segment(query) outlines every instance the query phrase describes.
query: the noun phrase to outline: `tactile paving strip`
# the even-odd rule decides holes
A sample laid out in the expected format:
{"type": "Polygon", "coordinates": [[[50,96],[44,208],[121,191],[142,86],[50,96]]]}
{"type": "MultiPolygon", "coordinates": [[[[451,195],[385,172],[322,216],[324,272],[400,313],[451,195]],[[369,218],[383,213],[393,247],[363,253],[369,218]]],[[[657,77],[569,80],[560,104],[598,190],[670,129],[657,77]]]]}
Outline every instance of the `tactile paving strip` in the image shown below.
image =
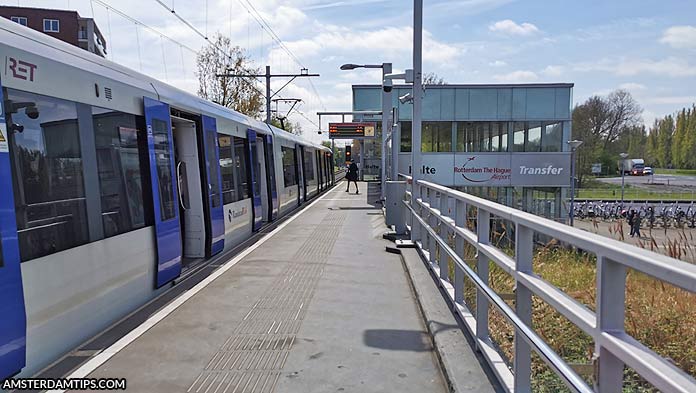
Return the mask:
{"type": "Polygon", "coordinates": [[[346,217],[344,212],[329,212],[294,255],[288,265],[252,307],[236,327],[233,334],[222,344],[189,388],[187,393],[269,393],[273,392],[291,350],[316,287],[323,273],[325,264],[332,251],[346,217]]]}

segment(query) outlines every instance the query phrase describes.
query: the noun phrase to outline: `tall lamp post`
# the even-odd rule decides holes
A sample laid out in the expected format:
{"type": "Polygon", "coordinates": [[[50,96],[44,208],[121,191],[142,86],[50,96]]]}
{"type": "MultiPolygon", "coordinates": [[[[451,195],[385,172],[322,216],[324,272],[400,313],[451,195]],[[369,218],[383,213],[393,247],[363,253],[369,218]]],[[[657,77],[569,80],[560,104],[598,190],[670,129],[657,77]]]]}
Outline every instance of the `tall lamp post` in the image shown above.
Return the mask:
{"type": "MultiPolygon", "coordinates": [[[[386,159],[383,147],[386,143],[388,128],[388,122],[389,120],[387,116],[390,112],[392,104],[392,95],[391,90],[387,91],[383,88],[382,99],[382,121],[381,144],[382,148],[381,157],[381,197],[384,198],[386,175],[386,159]]],[[[344,64],[339,68],[342,70],[352,70],[358,68],[369,68],[373,69],[378,68],[382,68],[382,80],[385,80],[386,75],[392,73],[392,63],[372,64],[359,65],[350,63],[348,64],[344,64]]],[[[363,155],[363,149],[361,149],[361,158],[363,155]]],[[[365,170],[362,167],[361,170],[365,170]]]]}
{"type": "Polygon", "coordinates": [[[576,175],[575,154],[577,149],[581,146],[583,142],[579,140],[573,140],[567,142],[571,150],[571,197],[569,217],[570,217],[570,225],[574,227],[574,209],[575,189],[576,175]]]}
{"type": "Polygon", "coordinates": [[[624,197],[625,175],[625,166],[624,168],[626,158],[628,157],[628,153],[620,153],[619,155],[621,158],[621,175],[622,179],[621,194],[621,211],[623,211],[624,207],[624,197]]]}

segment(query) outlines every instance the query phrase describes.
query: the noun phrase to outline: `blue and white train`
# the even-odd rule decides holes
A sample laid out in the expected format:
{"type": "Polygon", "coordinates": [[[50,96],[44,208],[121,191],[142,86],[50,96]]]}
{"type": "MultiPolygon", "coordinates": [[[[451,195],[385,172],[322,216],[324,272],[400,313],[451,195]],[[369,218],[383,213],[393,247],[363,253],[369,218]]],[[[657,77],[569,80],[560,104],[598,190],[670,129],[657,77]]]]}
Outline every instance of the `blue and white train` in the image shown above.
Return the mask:
{"type": "Polygon", "coordinates": [[[331,150],[182,91],[53,38],[0,18],[0,56],[3,68],[0,78],[0,221],[0,379],[16,374],[31,375],[172,286],[172,282],[194,263],[230,250],[263,227],[334,184],[331,150]]]}

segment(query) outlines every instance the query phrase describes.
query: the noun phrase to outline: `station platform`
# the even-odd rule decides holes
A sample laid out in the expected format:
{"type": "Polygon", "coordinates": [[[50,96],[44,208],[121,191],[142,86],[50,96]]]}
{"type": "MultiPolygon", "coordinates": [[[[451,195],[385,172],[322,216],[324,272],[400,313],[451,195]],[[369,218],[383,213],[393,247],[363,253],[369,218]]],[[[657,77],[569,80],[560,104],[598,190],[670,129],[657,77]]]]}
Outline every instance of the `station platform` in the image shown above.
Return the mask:
{"type": "Polygon", "coordinates": [[[70,377],[127,378],[127,391],[219,393],[228,392],[442,392],[449,391],[400,256],[385,252],[388,241],[381,239],[386,229],[381,210],[366,203],[367,184],[360,182],[361,195],[345,193],[345,183],[341,183],[251,247],[225,263],[212,275],[182,294],[114,344],[72,372],[70,377]]]}

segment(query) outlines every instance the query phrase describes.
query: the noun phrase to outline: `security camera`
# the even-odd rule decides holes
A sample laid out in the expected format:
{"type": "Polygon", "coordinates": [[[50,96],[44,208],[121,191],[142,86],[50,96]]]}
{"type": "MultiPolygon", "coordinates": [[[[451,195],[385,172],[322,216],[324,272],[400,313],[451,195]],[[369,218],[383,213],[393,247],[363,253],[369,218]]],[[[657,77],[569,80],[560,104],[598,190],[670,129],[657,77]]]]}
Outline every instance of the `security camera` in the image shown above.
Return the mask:
{"type": "Polygon", "coordinates": [[[392,91],[393,87],[393,83],[391,79],[384,79],[383,82],[383,89],[385,93],[389,93],[392,91]]]}
{"type": "Polygon", "coordinates": [[[401,104],[405,104],[412,101],[413,99],[412,95],[409,93],[399,97],[399,101],[401,104]]]}
{"type": "Polygon", "coordinates": [[[25,115],[31,119],[37,119],[39,116],[39,112],[37,107],[35,106],[29,106],[25,108],[25,115]]]}

